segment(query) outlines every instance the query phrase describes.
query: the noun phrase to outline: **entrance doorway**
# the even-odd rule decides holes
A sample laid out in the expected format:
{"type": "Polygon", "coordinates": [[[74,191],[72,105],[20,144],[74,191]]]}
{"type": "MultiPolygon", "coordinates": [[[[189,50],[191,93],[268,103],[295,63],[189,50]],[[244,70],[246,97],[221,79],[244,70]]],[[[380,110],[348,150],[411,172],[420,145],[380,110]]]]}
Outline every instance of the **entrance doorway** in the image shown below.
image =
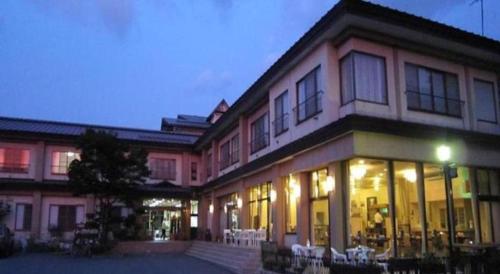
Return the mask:
{"type": "Polygon", "coordinates": [[[143,205],[146,209],[145,210],[146,220],[145,229],[149,238],[155,241],[175,239],[178,234],[182,231],[181,218],[182,203],[181,200],[173,199],[149,199],[143,201],[143,205]]]}

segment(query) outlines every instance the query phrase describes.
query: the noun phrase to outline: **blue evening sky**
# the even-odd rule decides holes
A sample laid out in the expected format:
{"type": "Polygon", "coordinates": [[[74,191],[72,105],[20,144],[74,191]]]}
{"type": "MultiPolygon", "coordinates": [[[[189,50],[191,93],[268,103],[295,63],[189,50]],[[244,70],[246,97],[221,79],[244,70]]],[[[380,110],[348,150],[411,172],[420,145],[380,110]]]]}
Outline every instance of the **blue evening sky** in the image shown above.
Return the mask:
{"type": "MultiPolygon", "coordinates": [[[[207,115],[222,98],[232,103],[282,54],[325,13],[338,1],[332,0],[2,0],[0,6],[0,116],[18,117],[158,129],[161,117],[174,116],[179,113],[207,115]]],[[[480,34],[480,3],[471,5],[472,0],[374,0],[374,2],[416,14],[480,34]]],[[[500,41],[500,0],[485,0],[485,34],[500,41]]]]}

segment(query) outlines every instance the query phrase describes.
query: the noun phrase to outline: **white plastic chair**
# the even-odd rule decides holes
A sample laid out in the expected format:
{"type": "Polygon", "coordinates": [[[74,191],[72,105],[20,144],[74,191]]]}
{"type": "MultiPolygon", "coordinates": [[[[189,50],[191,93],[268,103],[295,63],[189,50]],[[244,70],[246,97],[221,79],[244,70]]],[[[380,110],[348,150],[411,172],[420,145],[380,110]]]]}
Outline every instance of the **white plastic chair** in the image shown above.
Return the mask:
{"type": "Polygon", "coordinates": [[[347,263],[347,255],[339,253],[339,252],[332,247],[331,248],[331,253],[332,263],[336,263],[340,262],[343,263],[347,263]]]}
{"type": "Polygon", "coordinates": [[[256,230],[254,229],[249,229],[247,230],[249,234],[249,245],[253,247],[257,246],[256,235],[256,230]]]}
{"type": "Polygon", "coordinates": [[[300,267],[300,262],[301,258],[307,258],[307,252],[305,248],[299,244],[293,244],[291,247],[292,252],[293,256],[293,263],[294,267],[300,267]]]}
{"type": "Polygon", "coordinates": [[[266,230],[260,229],[256,232],[256,243],[259,247],[261,242],[262,241],[266,241],[266,230]]]}
{"type": "Polygon", "coordinates": [[[233,243],[235,245],[239,245],[240,243],[241,230],[240,229],[236,229],[234,230],[233,243]]]}
{"type": "Polygon", "coordinates": [[[323,257],[325,252],[325,248],[321,247],[317,247],[313,249],[311,255],[311,259],[310,263],[312,264],[313,270],[314,273],[318,273],[322,270],[323,266],[323,257]]]}
{"type": "Polygon", "coordinates": [[[391,248],[392,247],[388,247],[383,253],[375,255],[375,260],[377,264],[383,267],[385,272],[387,273],[388,271],[388,262],[387,262],[390,256],[391,248]]]}
{"type": "Polygon", "coordinates": [[[250,242],[249,233],[249,231],[244,230],[240,232],[240,242],[239,244],[243,246],[248,246],[250,242]]]}

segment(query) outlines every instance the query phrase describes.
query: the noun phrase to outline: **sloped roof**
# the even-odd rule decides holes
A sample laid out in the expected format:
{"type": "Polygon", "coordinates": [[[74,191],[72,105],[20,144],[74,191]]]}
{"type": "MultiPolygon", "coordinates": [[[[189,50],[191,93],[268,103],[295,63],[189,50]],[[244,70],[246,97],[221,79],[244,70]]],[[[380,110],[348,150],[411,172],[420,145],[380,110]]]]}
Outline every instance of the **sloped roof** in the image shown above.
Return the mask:
{"type": "Polygon", "coordinates": [[[162,118],[162,128],[168,125],[170,126],[191,127],[199,128],[204,129],[209,128],[211,124],[207,121],[207,117],[198,116],[192,115],[181,114],[174,118],[162,118]]]}
{"type": "Polygon", "coordinates": [[[75,137],[82,134],[89,128],[107,131],[116,134],[117,138],[130,141],[172,144],[178,144],[191,145],[197,140],[198,136],[183,134],[178,134],[166,133],[161,131],[108,126],[85,124],[51,121],[4,117],[0,117],[0,132],[26,133],[39,134],[43,134],[61,136],[75,137]]]}

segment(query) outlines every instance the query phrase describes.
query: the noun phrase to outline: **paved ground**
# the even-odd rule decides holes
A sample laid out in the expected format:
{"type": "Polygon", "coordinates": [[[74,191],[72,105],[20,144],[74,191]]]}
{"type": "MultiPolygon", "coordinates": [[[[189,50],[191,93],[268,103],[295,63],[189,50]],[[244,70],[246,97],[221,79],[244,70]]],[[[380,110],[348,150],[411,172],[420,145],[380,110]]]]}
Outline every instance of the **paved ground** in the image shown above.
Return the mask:
{"type": "Polygon", "coordinates": [[[137,255],[121,256],[115,255],[105,256],[101,256],[90,258],[77,258],[66,255],[38,254],[29,254],[27,255],[19,255],[7,258],[0,258],[0,274],[115,274],[184,274],[182,273],[191,274],[197,273],[210,274],[225,274],[230,272],[216,265],[181,254],[169,254],[137,255]]]}

